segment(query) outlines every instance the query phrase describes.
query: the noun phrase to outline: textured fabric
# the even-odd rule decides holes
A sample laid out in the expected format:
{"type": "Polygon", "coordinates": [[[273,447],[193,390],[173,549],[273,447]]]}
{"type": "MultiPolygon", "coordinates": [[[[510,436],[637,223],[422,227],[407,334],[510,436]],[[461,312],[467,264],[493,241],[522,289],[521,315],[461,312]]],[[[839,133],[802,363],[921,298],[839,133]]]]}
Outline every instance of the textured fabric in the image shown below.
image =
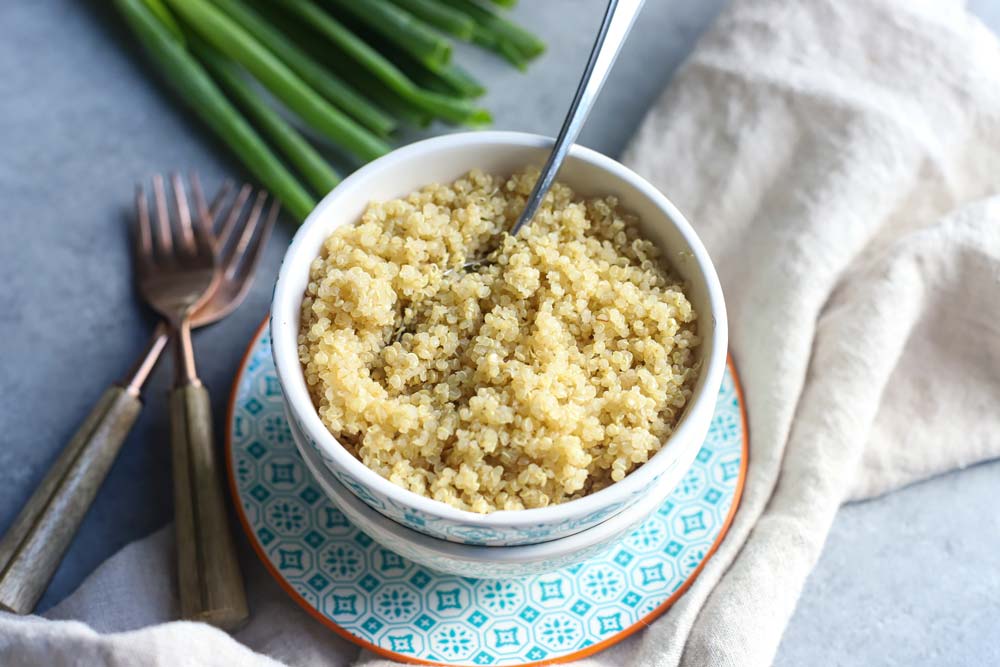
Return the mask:
{"type": "MultiPolygon", "coordinates": [[[[1000,188],[1000,49],[995,38],[958,4],[939,0],[828,1],[737,0],[703,39],[645,121],[623,159],[676,201],[700,232],[718,266],[730,311],[732,346],[749,404],[752,458],[741,507],[729,535],[694,585],[667,614],[643,632],[585,662],[589,665],[768,665],[802,587],[821,550],[836,509],[848,499],[869,497],[939,472],[1000,455],[1000,206],[1000,199],[986,198],[1000,188]]],[[[96,571],[80,590],[48,614],[49,620],[0,615],[0,664],[229,665],[336,665],[380,663],[314,622],[281,592],[249,555],[244,560],[254,617],[234,638],[202,625],[175,622],[171,531],[166,529],[121,551],[96,571]]]]}
{"type": "Polygon", "coordinates": [[[1000,53],[996,38],[957,3],[933,1],[757,1],[738,2],[713,27],[642,125],[623,160],[669,195],[694,224],[718,267],[730,310],[731,343],[749,402],[751,461],[744,498],[731,532],[698,581],[667,616],[639,639],[633,662],[642,665],[763,665],[772,659],[804,581],[818,557],[837,508],[846,499],[871,496],[927,476],[1000,454],[1000,231],[1000,200],[979,200],[1000,190],[1000,53]]]}

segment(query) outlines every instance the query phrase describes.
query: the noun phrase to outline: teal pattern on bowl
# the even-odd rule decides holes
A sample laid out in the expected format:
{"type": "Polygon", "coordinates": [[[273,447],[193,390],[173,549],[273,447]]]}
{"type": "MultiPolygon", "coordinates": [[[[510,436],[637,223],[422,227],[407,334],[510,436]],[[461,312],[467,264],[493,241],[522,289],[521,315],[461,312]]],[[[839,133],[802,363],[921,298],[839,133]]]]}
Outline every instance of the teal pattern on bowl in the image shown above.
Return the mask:
{"type": "MultiPolygon", "coordinates": [[[[529,526],[517,529],[507,527],[503,532],[480,526],[466,525],[422,512],[418,509],[399,504],[387,496],[380,496],[355,478],[339,470],[326,453],[303,429],[300,422],[285,409],[285,418],[295,420],[297,428],[293,430],[322,461],[327,471],[340,483],[371,508],[406,527],[431,536],[460,544],[477,545],[503,540],[513,535],[527,544],[543,541],[551,535],[551,527],[544,525],[529,526]]],[[[566,522],[568,535],[596,525],[619,512],[629,503],[624,501],[603,507],[580,518],[566,522]]],[[[634,495],[644,495],[662,476],[655,478],[634,495]]],[[[669,466],[664,473],[673,468],[669,466]]]]}
{"type": "Polygon", "coordinates": [[[726,373],[708,437],[682,481],[655,515],[610,549],[582,563],[547,574],[518,579],[478,579],[442,574],[408,561],[355,528],[319,490],[293,443],[271,357],[269,335],[265,329],[256,337],[235,385],[227,452],[236,503],[252,543],[272,572],[301,604],[317,611],[326,624],[342,629],[358,642],[395,659],[417,659],[444,664],[513,665],[564,658],[587,652],[588,646],[622,637],[633,625],[651,621],[692,577],[723,532],[741,484],[745,437],[739,397],[731,370],[726,373]]]}

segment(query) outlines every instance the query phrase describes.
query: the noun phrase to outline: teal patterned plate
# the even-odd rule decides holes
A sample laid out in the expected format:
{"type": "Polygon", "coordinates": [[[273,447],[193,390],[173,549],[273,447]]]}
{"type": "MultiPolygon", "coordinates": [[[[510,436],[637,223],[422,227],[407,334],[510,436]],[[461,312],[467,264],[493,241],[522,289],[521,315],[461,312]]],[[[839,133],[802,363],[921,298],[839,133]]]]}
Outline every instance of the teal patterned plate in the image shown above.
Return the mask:
{"type": "Polygon", "coordinates": [[[479,580],[441,574],[415,564],[386,549],[353,526],[314,483],[293,442],[283,411],[280,389],[271,358],[269,333],[263,325],[251,342],[234,383],[227,426],[227,462],[234,501],[247,536],[266,567],[287,592],[316,619],[348,639],[386,657],[402,661],[448,665],[515,665],[576,660],[592,654],[639,630],[664,611],[686,590],[724,536],[737,506],[746,472],[747,440],[743,401],[731,363],[724,380],[709,434],[688,474],[656,514],[615,546],[588,561],[547,574],[520,579],[479,580]]]}

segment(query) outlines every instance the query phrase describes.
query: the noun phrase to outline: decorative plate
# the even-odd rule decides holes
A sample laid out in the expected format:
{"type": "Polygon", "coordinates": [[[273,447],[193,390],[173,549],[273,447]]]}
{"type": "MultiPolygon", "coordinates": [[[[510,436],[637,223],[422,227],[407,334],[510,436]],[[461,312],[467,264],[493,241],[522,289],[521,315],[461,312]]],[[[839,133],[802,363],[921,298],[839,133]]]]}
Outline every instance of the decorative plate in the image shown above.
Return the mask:
{"type": "Polygon", "coordinates": [[[521,579],[480,580],[441,574],[415,564],[386,549],[353,526],[316,486],[292,441],[271,356],[269,334],[263,325],[251,342],[233,385],[227,428],[227,462],[234,501],[247,536],[268,570],[296,601],[322,623],[352,641],[386,657],[401,661],[448,665],[516,665],[581,659],[623,639],[658,617],[686,590],[721,541],[736,510],[746,472],[747,440],[743,401],[732,364],[726,372],[708,438],[680,485],[652,518],[602,555],[559,571],[521,579]]]}

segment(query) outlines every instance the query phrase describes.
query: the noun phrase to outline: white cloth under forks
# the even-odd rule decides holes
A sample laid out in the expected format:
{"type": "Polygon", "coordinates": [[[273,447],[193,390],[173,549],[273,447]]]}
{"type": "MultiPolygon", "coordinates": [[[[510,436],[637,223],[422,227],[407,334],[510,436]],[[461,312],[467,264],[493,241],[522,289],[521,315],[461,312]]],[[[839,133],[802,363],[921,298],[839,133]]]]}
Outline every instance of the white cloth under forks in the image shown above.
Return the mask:
{"type": "MultiPolygon", "coordinates": [[[[763,665],[769,663],[838,508],[845,500],[876,495],[918,479],[1000,455],[1000,199],[987,198],[1000,190],[1000,44],[956,2],[940,0],[736,0],[701,41],[643,124],[623,160],[669,195],[691,219],[717,262],[730,310],[732,347],[750,405],[751,463],[742,503],[729,535],[694,585],[671,610],[647,630],[585,662],[589,665],[763,665]]],[[[40,619],[0,615],[0,665],[336,665],[380,663],[309,618],[247,557],[252,620],[234,638],[204,625],[177,622],[170,528],[127,547],[99,568],[75,594],[40,619]]]]}

